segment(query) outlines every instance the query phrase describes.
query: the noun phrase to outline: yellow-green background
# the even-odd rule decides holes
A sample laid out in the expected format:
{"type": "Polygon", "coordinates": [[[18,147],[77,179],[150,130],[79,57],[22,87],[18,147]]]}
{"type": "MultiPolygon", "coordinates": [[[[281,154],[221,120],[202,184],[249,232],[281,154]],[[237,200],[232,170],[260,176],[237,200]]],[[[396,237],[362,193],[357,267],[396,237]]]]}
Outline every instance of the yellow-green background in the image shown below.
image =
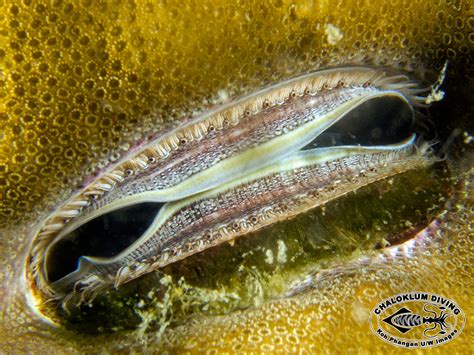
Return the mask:
{"type": "MultiPolygon", "coordinates": [[[[0,1],[0,205],[1,247],[0,296],[2,300],[1,344],[6,352],[21,349],[71,349],[79,342],[78,350],[98,350],[122,343],[124,347],[144,345],[142,338],[121,336],[93,339],[52,330],[37,320],[26,308],[19,283],[31,233],[31,225],[72,192],[86,177],[125,153],[130,145],[218,102],[221,98],[250,92],[264,85],[324,67],[342,64],[370,64],[414,71],[419,78],[432,80],[446,60],[450,61],[449,73],[460,86],[472,83],[472,60],[474,16],[471,1],[159,1],[26,1],[0,1]],[[343,37],[334,44],[327,32],[333,25],[343,37]]],[[[368,323],[350,315],[356,310],[369,308],[383,296],[401,290],[424,287],[431,292],[446,292],[463,306],[470,307],[471,279],[469,244],[460,245],[457,232],[448,232],[457,241],[444,259],[439,256],[423,257],[428,269],[418,268],[409,260],[382,278],[373,273],[334,280],[330,287],[298,301],[290,300],[220,321],[213,325],[175,332],[175,344],[194,350],[205,347],[231,350],[236,342],[244,349],[260,350],[263,343],[273,346],[267,350],[306,348],[360,351],[393,350],[369,333],[368,323]],[[269,331],[260,343],[253,345],[251,335],[268,327],[269,331]],[[462,257],[454,268],[445,267],[453,251],[462,257]],[[435,268],[441,277],[422,282],[435,268]],[[395,276],[403,273],[402,282],[395,276]]],[[[466,328],[464,338],[443,347],[468,351],[473,333],[466,328]]],[[[460,240],[472,236],[470,217],[457,222],[466,233],[460,240]]]]}

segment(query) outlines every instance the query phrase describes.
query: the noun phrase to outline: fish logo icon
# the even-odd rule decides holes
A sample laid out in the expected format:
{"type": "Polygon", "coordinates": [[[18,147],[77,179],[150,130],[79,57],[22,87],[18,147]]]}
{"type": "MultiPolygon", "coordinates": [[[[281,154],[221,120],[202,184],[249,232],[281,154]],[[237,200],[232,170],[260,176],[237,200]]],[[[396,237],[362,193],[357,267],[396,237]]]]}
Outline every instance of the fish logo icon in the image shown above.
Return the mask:
{"type": "Polygon", "coordinates": [[[432,316],[424,317],[418,314],[413,313],[407,308],[403,307],[401,308],[390,316],[383,319],[383,321],[396,329],[401,333],[404,334],[411,330],[412,328],[420,326],[424,324],[432,324],[433,326],[424,330],[424,335],[428,337],[432,337],[440,334],[444,334],[448,331],[444,330],[450,327],[446,321],[446,319],[451,316],[445,311],[446,307],[438,307],[440,313],[438,314],[434,311],[427,310],[428,305],[424,305],[424,311],[433,314],[432,316]],[[434,335],[428,335],[428,332],[439,328],[439,332],[434,335]]]}
{"type": "Polygon", "coordinates": [[[450,341],[459,336],[466,322],[465,315],[459,306],[452,300],[435,294],[423,292],[411,292],[409,293],[401,294],[385,299],[374,308],[369,319],[372,331],[381,339],[393,345],[408,348],[424,348],[438,346],[450,341]]]}

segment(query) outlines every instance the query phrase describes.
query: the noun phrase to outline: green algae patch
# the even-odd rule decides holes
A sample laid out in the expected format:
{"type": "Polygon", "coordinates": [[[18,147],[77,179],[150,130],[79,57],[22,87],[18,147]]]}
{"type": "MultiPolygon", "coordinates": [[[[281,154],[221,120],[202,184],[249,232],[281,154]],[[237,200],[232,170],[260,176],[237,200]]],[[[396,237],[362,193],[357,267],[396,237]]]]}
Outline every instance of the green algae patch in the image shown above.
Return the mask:
{"type": "Polygon", "coordinates": [[[67,303],[66,311],[59,303],[56,309],[57,315],[66,327],[89,333],[112,332],[127,329],[136,329],[140,334],[151,329],[162,335],[166,327],[179,325],[189,321],[198,315],[214,315],[227,314],[236,310],[259,306],[269,300],[283,297],[290,293],[292,284],[317,270],[323,270],[374,250],[401,243],[411,238],[444,210],[446,201],[451,193],[451,184],[445,164],[441,161],[429,168],[411,171],[386,179],[362,188],[293,218],[236,239],[231,243],[222,244],[143,276],[117,288],[102,292],[85,304],[73,299],[67,303]]]}

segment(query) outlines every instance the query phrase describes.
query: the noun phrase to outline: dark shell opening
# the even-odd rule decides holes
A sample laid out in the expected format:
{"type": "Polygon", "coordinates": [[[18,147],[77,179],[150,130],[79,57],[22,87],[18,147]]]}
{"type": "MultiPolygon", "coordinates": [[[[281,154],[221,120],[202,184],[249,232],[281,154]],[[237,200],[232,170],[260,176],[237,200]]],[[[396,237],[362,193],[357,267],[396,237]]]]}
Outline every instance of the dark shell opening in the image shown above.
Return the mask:
{"type": "Polygon", "coordinates": [[[79,260],[83,256],[110,258],[120,253],[141,237],[154,220],[164,203],[145,202],[122,208],[100,216],[79,227],[71,232],[51,247],[48,254],[46,265],[46,271],[49,282],[54,282],[69,274],[77,269],[79,260]]]}
{"type": "Polygon", "coordinates": [[[350,145],[377,146],[395,144],[404,140],[410,136],[414,131],[414,115],[413,110],[409,103],[397,97],[391,96],[375,98],[364,103],[349,112],[341,119],[317,137],[309,144],[301,150],[307,150],[315,148],[350,145]]]}

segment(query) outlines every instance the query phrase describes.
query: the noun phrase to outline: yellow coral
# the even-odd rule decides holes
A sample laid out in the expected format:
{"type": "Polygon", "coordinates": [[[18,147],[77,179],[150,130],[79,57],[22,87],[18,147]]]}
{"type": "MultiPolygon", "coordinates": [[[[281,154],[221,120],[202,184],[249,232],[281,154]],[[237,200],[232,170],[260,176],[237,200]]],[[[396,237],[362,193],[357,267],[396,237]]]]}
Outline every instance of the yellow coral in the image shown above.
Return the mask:
{"type": "MultiPolygon", "coordinates": [[[[144,344],[133,333],[91,338],[49,326],[28,309],[20,282],[29,234],[28,225],[65,198],[84,178],[124,153],[132,144],[228,97],[250,92],[269,83],[324,67],[348,63],[380,65],[415,71],[419,77],[438,72],[447,59],[454,77],[472,80],[473,16],[470,1],[448,1],[399,0],[387,2],[351,1],[292,2],[288,0],[262,1],[170,1],[166,2],[124,1],[5,1],[0,1],[0,222],[1,227],[0,294],[2,301],[2,319],[0,327],[0,344],[2,352],[69,350],[143,349],[144,344]],[[330,24],[340,34],[329,41],[326,24],[330,24]]],[[[175,350],[277,351],[293,352],[297,350],[342,352],[359,351],[363,347],[374,352],[394,350],[370,334],[368,323],[359,322],[362,313],[380,299],[402,289],[425,288],[448,295],[462,305],[471,305],[472,279],[463,250],[472,244],[472,215],[464,215],[464,219],[448,222],[461,227],[444,226],[446,238],[457,236],[455,246],[446,246],[446,253],[426,259],[418,264],[416,260],[384,268],[380,272],[356,273],[354,277],[337,279],[304,297],[265,304],[261,308],[222,318],[204,320],[166,333],[163,345],[175,350]]],[[[473,331],[466,329],[462,339],[447,345],[439,351],[468,351],[473,331]]]]}

